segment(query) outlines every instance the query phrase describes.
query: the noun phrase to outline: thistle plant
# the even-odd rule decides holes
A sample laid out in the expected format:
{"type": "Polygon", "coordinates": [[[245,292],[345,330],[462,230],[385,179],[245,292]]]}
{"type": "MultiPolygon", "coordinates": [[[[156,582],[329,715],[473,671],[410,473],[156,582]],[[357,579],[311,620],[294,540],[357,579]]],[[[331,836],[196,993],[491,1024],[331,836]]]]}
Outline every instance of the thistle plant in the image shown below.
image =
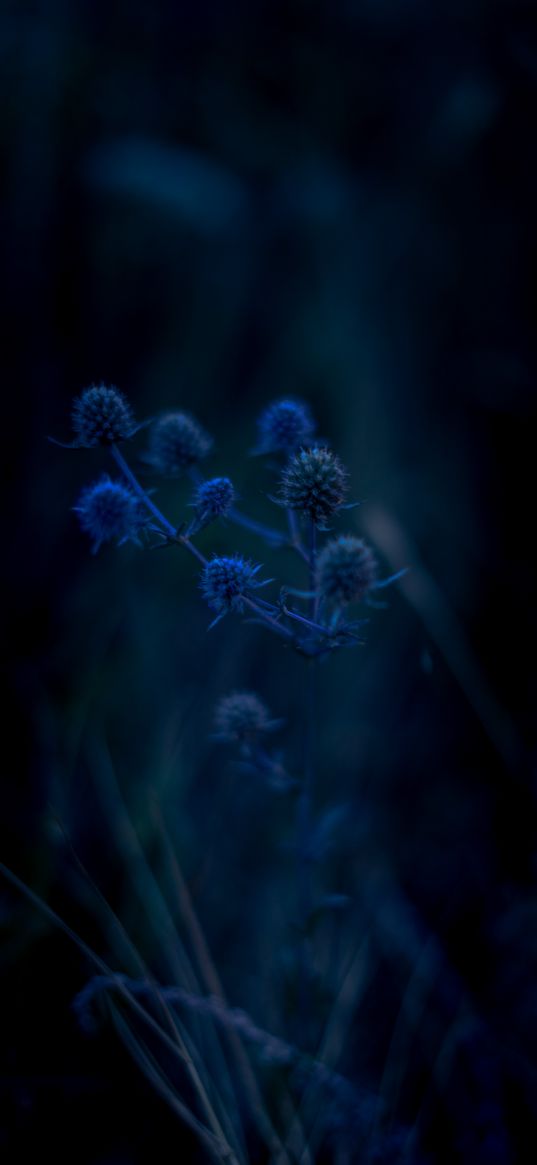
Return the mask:
{"type": "MultiPolygon", "coordinates": [[[[342,896],[318,887],[311,868],[328,821],[316,815],[317,704],[320,663],[339,650],[363,644],[366,619],[356,606],[371,603],[376,590],[399,576],[380,580],[375,554],[365,541],[354,533],[333,533],[333,526],[349,507],[349,474],[333,449],[315,440],[316,424],[307,403],[288,398],[270,403],[259,418],[256,453],[269,457],[277,478],[274,489],[275,525],[270,528],[237,507],[237,494],[230,476],[203,478],[200,467],[210,453],[213,439],[190,413],[175,410],[139,426],[128,401],[117,388],[102,386],[87,388],[74,400],[72,448],[106,448],[119,476],[102,476],[83,489],[73,509],[94,554],[110,543],[183,550],[199,565],[199,595],[211,612],[210,633],[226,617],[263,627],[282,646],[295,651],[305,663],[302,757],[289,760],[274,743],[285,723],[266,706],[264,694],[245,689],[221,694],[214,712],[213,738],[231,751],[241,768],[283,796],[294,836],[295,874],[288,895],[289,924],[295,930],[294,1043],[277,1038],[228,1005],[162,819],[158,825],[174,877],[192,956],[177,938],[160,890],[137,842],[129,843],[128,860],[137,846],[134,874],[146,868],[143,894],[162,935],[174,985],[158,982],[115,918],[114,925],[130,958],[130,973],[115,972],[93,953],[88,953],[98,973],[78,999],[77,1010],[82,1017],[104,997],[117,1028],[143,1070],[182,1119],[195,1130],[210,1158],[242,1165],[250,1160],[236,1096],[237,1086],[272,1161],[287,1165],[296,1160],[315,1162],[317,1148],[335,1138],[360,1145],[360,1157],[347,1153],[347,1160],[374,1160],[364,1155],[379,1105],[357,1094],[352,1085],[317,1056],[321,1031],[315,1004],[316,969],[312,919],[320,908],[340,908],[342,896]],[[145,487],[125,450],[141,429],[147,429],[147,443],[140,462],[157,477],[185,477],[193,489],[186,514],[172,517],[162,511],[156,489],[145,487]],[[275,559],[271,571],[246,557],[236,545],[207,557],[196,542],[198,534],[220,519],[247,528],[261,538],[275,559]],[[270,1065],[285,1066],[292,1120],[285,1120],[264,1100],[246,1048],[252,1045],[270,1065]],[[288,584],[279,575],[290,554],[297,558],[304,575],[302,590],[288,584]],[[185,1094],[169,1086],[168,1057],[176,1056],[186,1077],[185,1094]],[[148,1026],[157,1045],[149,1052],[135,1025],[148,1026]],[[130,1026],[119,1004],[131,1010],[130,1026]]],[[[110,770],[107,798],[112,797],[128,831],[128,818],[110,770]]]]}
{"type": "Polygon", "coordinates": [[[347,473],[339,459],[330,449],[320,446],[315,446],[306,449],[302,449],[289,460],[282,474],[280,485],[280,494],[281,504],[291,511],[295,511],[310,521],[314,528],[326,529],[326,523],[336,515],[343,505],[347,491],[347,473]]]}
{"type": "Polygon", "coordinates": [[[319,555],[316,566],[316,586],[325,606],[337,611],[354,602],[363,601],[376,587],[378,572],[376,559],[370,547],[361,539],[353,535],[342,535],[328,541],[319,555]]]}
{"type": "Polygon", "coordinates": [[[134,435],[136,427],[130,405],[122,392],[112,386],[101,385],[88,387],[73,403],[72,422],[75,437],[73,443],[74,447],[114,446],[134,435]]]}
{"type": "Polygon", "coordinates": [[[260,740],[269,732],[273,731],[278,722],[271,719],[267,708],[256,694],[247,692],[233,692],[221,698],[215,711],[215,726],[219,739],[226,741],[239,743],[243,747],[249,747],[260,740]]]}
{"type": "Polygon", "coordinates": [[[105,474],[103,477],[82,490],[77,505],[72,508],[78,515],[80,526],[93,539],[93,553],[97,552],[104,542],[117,541],[119,546],[130,540],[141,546],[139,535],[148,521],[145,512],[137,495],[120,481],[112,480],[105,474]]]}
{"type": "Polygon", "coordinates": [[[271,403],[263,411],[258,420],[258,441],[253,453],[261,454],[272,453],[288,456],[296,452],[299,448],[311,444],[315,431],[315,422],[307,403],[293,398],[285,398],[271,403]]]}
{"type": "Polygon", "coordinates": [[[258,581],[255,577],[261,568],[260,564],[255,566],[238,554],[228,556],[217,556],[205,563],[200,580],[200,587],[209,606],[219,614],[210,626],[215,626],[218,621],[228,613],[234,611],[242,613],[246,604],[252,605],[256,609],[252,599],[252,592],[267,585],[272,580],[258,581]]]}
{"type": "Polygon", "coordinates": [[[196,489],[193,504],[195,515],[188,532],[193,534],[209,523],[219,518],[225,518],[229,515],[236,497],[234,486],[228,477],[219,477],[200,482],[196,489]]]}
{"type": "Polygon", "coordinates": [[[151,426],[149,433],[149,446],[144,456],[146,463],[161,477],[177,477],[184,474],[205,459],[209,453],[213,444],[212,439],[193,416],[185,412],[169,412],[158,418],[151,426]]]}

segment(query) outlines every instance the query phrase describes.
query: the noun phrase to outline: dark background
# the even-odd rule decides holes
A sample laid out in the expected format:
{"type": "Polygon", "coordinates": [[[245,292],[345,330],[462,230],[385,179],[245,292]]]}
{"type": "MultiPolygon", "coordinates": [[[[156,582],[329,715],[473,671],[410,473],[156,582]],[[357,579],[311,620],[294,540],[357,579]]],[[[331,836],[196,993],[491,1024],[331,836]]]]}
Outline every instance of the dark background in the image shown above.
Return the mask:
{"type": "MultiPolygon", "coordinates": [[[[371,981],[352,1026],[341,1067],[352,1080],[378,1091],[401,1001],[423,952],[429,961],[424,993],[396,1056],[403,1079],[392,1109],[405,1128],[419,1120],[418,1150],[427,1161],[494,1165],[535,1160],[537,989],[535,805],[534,491],[537,25],[535,4],[496,0],[476,4],[386,0],[130,4],[51,0],[1,6],[3,190],[3,466],[6,473],[3,565],[9,692],[4,740],[3,859],[105,956],[111,949],[61,827],[162,977],[155,936],[134,893],[93,742],[105,740],[139,834],[152,854],[146,791],[159,792],[183,868],[229,996],[264,1025],[288,1033],[293,1000],[285,1002],[285,957],[292,945],[282,910],[290,880],[288,805],[238,774],[210,738],[214,701],[232,687],[254,687],[286,725],[278,739],[291,767],[299,765],[303,665],[266,634],[231,617],[207,635],[208,613],[197,588],[197,569],[179,554],[108,548],[93,558],[70,509],[83,485],[109,467],[103,452],[65,451],[46,442],[48,434],[69,442],[71,398],[92,382],[115,383],[127,393],[140,420],[171,407],[190,409],[216,438],[210,471],[230,473],[249,512],[277,523],[272,475],[264,462],[250,458],[259,410],[274,396],[305,397],[350,471],[353,497],[365,503],[339,522],[374,542],[385,573],[409,565],[409,575],[371,619],[365,648],[330,658],[322,668],[317,803],[345,805],[341,831],[318,876],[326,887],[350,894],[353,905],[341,924],[344,947],[363,931],[372,937],[371,981]],[[440,1086],[428,1082],[462,1011],[473,1018],[455,1046],[440,1086]]],[[[188,1161],[199,1152],[139,1075],[108,1024],[91,1040],[81,1034],[69,1005],[92,971],[76,948],[6,883],[0,891],[3,936],[1,1146],[13,1162],[40,1148],[92,1165],[149,1162],[160,1134],[188,1161]]],[[[305,585],[288,554],[276,554],[232,526],[201,536],[203,550],[236,549],[265,562],[265,574],[305,585]]],[[[158,501],[179,522],[190,496],[183,482],[159,487],[158,501]]],[[[325,955],[334,940],[328,928],[317,940],[325,955]]]]}

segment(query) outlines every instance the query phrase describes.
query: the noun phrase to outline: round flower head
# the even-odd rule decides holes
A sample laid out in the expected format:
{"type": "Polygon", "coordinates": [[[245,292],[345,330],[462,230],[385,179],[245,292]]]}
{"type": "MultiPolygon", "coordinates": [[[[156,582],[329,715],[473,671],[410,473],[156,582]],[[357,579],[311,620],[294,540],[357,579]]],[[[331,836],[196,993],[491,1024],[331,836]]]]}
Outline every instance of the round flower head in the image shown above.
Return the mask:
{"type": "Polygon", "coordinates": [[[144,460],[163,476],[179,476],[206,457],[212,445],[212,440],[195,419],[185,412],[170,412],[157,419],[151,427],[149,434],[149,448],[144,460]]]}
{"type": "Polygon", "coordinates": [[[352,535],[343,535],[327,542],[320,554],[317,563],[317,586],[322,599],[329,605],[338,606],[362,600],[375,585],[377,577],[377,562],[371,549],[363,540],[352,535]]]}
{"type": "Polygon", "coordinates": [[[72,413],[72,424],[76,436],[75,445],[83,447],[93,447],[99,445],[109,446],[124,441],[133,435],[136,430],[131,408],[125,396],[117,388],[102,385],[88,387],[74,401],[72,413]]]}
{"type": "Polygon", "coordinates": [[[252,743],[260,736],[271,731],[277,726],[278,722],[271,720],[267,708],[255,693],[249,692],[233,692],[221,698],[218,703],[215,712],[215,724],[216,734],[219,739],[231,742],[252,743]]]}
{"type": "Polygon", "coordinates": [[[259,441],[254,452],[258,453],[281,452],[288,454],[295,452],[301,446],[309,443],[315,431],[315,423],[309,408],[305,402],[291,398],[278,400],[272,403],[263,411],[258,420],[259,441]]]}
{"type": "Polygon", "coordinates": [[[202,591],[210,607],[217,612],[219,618],[230,611],[242,611],[245,592],[249,589],[253,589],[265,585],[256,581],[255,577],[261,566],[254,566],[239,555],[232,556],[216,556],[203,567],[200,583],[202,591]]]}
{"type": "Polygon", "coordinates": [[[217,477],[204,482],[198,486],[195,494],[194,503],[196,514],[196,525],[201,526],[219,517],[225,517],[229,512],[235,499],[235,493],[233,485],[230,479],[226,477],[217,477]]]}
{"type": "Polygon", "coordinates": [[[313,447],[309,449],[302,449],[291,458],[283,471],[280,486],[280,501],[289,509],[299,511],[312,519],[316,526],[324,528],[327,522],[343,504],[347,488],[347,473],[339,459],[331,450],[323,447],[313,447]]]}
{"type": "Polygon", "coordinates": [[[139,501],[135,494],[120,481],[112,480],[106,475],[84,489],[74,510],[78,515],[80,526],[93,540],[93,554],[98,551],[103,542],[117,540],[120,545],[128,540],[138,541],[138,535],[141,529],[146,523],[139,501]]]}

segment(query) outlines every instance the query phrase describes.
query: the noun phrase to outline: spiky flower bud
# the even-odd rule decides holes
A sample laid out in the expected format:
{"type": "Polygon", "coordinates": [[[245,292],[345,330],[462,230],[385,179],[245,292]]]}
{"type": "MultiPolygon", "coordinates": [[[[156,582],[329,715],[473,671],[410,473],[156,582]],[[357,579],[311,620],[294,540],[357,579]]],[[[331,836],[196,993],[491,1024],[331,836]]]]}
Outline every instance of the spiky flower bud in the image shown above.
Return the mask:
{"type": "Polygon", "coordinates": [[[258,429],[259,437],[255,452],[259,453],[282,452],[290,455],[303,445],[309,444],[315,431],[315,423],[307,403],[297,399],[289,398],[275,401],[263,411],[258,420],[258,429]]]}
{"type": "Polygon", "coordinates": [[[195,494],[194,503],[196,518],[196,523],[198,527],[214,520],[219,517],[225,517],[229,512],[235,499],[235,493],[233,485],[230,479],[226,477],[217,477],[204,482],[198,486],[195,494]]]}
{"type": "Polygon", "coordinates": [[[193,416],[184,412],[169,412],[157,419],[150,428],[149,437],[149,449],[144,459],[155,471],[164,476],[176,477],[182,474],[206,457],[212,447],[212,439],[193,416]]]}
{"type": "Polygon", "coordinates": [[[117,540],[120,545],[129,540],[138,541],[139,532],[147,522],[138,499],[134,493],[121,482],[105,476],[84,488],[74,509],[78,516],[80,526],[93,540],[92,552],[96,554],[103,542],[117,540]]]}
{"type": "Polygon", "coordinates": [[[76,437],[75,444],[82,447],[93,447],[99,445],[109,446],[126,440],[137,431],[131,408],[124,394],[114,387],[101,385],[88,387],[74,400],[72,414],[72,424],[76,437]]]}
{"type": "Polygon", "coordinates": [[[377,577],[377,563],[371,548],[361,539],[352,535],[342,535],[327,542],[317,559],[317,586],[322,599],[329,605],[339,606],[364,599],[375,584],[377,577]]]}
{"type": "Polygon", "coordinates": [[[301,512],[311,518],[316,526],[324,528],[327,522],[338,510],[344,502],[347,488],[347,473],[339,459],[330,449],[322,447],[313,447],[309,449],[302,449],[291,458],[283,471],[280,484],[280,500],[287,508],[301,512]]]}
{"type": "Polygon", "coordinates": [[[200,584],[204,596],[211,608],[217,612],[220,616],[235,610],[242,611],[245,592],[263,585],[254,578],[261,566],[254,566],[240,555],[233,556],[216,556],[204,566],[201,577],[200,584]]]}
{"type": "Polygon", "coordinates": [[[236,743],[253,743],[262,735],[271,731],[278,726],[278,722],[271,720],[268,710],[264,704],[254,692],[233,692],[221,698],[218,703],[215,710],[215,724],[216,734],[219,739],[236,743]]]}

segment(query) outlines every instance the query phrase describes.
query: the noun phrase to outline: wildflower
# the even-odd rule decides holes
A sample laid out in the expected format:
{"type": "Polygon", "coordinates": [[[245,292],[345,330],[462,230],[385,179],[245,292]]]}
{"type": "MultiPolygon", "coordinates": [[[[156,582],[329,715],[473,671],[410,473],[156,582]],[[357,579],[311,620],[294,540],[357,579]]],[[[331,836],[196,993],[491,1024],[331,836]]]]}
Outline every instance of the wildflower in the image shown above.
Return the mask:
{"type": "Polygon", "coordinates": [[[319,555],[317,563],[317,586],[321,597],[330,605],[343,605],[364,599],[376,583],[377,573],[377,562],[371,549],[363,540],[352,535],[342,535],[327,542],[319,555]]]}
{"type": "Polygon", "coordinates": [[[271,720],[267,707],[254,692],[233,692],[219,699],[215,712],[215,726],[217,738],[229,742],[252,743],[265,733],[273,731],[281,722],[271,720]]]}
{"type": "Polygon", "coordinates": [[[258,420],[259,440],[254,452],[258,453],[281,452],[288,454],[294,453],[301,446],[309,443],[315,431],[315,423],[309,408],[305,402],[291,398],[274,401],[263,411],[258,420]]]}
{"type": "Polygon", "coordinates": [[[75,445],[88,448],[100,445],[109,446],[128,439],[137,431],[131,408],[124,394],[114,387],[101,385],[88,387],[74,401],[72,413],[72,424],[76,436],[75,445]]]}
{"type": "Polygon", "coordinates": [[[309,449],[302,449],[292,457],[283,471],[280,486],[280,502],[291,510],[297,510],[310,517],[317,527],[325,528],[327,520],[333,516],[343,504],[347,488],[347,473],[339,459],[331,450],[323,447],[313,447],[309,449]]]}
{"type": "Polygon", "coordinates": [[[257,582],[255,577],[261,566],[254,566],[239,555],[215,557],[204,566],[200,583],[202,591],[210,607],[218,613],[218,619],[230,611],[242,611],[245,594],[248,590],[258,588],[267,584],[257,582]]]}
{"type": "Polygon", "coordinates": [[[106,475],[84,489],[81,494],[78,503],[74,508],[81,527],[93,540],[92,552],[96,554],[103,542],[117,540],[120,545],[129,540],[138,542],[138,534],[146,522],[139,500],[133,492],[119,481],[113,480],[106,475]]]}
{"type": "Polygon", "coordinates": [[[212,439],[204,430],[194,417],[184,412],[169,412],[157,419],[151,427],[149,437],[149,448],[144,460],[162,476],[179,476],[206,457],[212,447],[212,439]]]}
{"type": "Polygon", "coordinates": [[[219,517],[225,517],[229,512],[235,499],[235,491],[231,480],[226,477],[217,477],[201,483],[197,488],[194,500],[194,504],[196,516],[195,523],[198,528],[219,517]]]}

